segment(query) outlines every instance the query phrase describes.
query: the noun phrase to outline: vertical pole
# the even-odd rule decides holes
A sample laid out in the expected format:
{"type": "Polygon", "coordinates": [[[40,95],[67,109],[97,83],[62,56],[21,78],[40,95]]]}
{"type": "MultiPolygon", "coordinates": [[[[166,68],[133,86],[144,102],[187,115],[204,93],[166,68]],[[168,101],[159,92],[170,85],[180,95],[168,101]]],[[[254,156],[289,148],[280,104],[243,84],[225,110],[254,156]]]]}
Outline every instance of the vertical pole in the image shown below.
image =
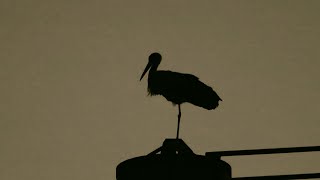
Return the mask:
{"type": "Polygon", "coordinates": [[[178,120],[177,133],[176,139],[179,139],[179,132],[180,124],[181,112],[181,108],[179,103],[178,105],[179,112],[178,116],[178,120]]]}

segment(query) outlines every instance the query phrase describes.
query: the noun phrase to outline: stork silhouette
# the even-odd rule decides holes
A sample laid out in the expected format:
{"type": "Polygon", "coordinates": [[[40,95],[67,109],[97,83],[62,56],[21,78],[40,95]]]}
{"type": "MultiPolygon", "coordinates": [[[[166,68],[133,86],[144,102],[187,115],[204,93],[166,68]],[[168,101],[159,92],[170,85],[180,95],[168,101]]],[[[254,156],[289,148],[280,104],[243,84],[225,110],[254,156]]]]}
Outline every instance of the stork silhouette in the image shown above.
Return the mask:
{"type": "Polygon", "coordinates": [[[215,109],[219,105],[219,101],[223,101],[222,100],[213,89],[200,81],[199,82],[199,78],[191,74],[186,74],[169,71],[158,71],[157,69],[160,63],[162,58],[160,54],[155,52],[150,55],[148,63],[143,72],[141,76],[140,81],[141,81],[145,74],[150,69],[148,77],[148,92],[150,96],[156,95],[160,95],[164,96],[167,100],[172,102],[175,106],[177,103],[179,112],[178,114],[177,139],[179,138],[179,131],[181,115],[181,103],[188,102],[194,105],[210,110],[215,109]]]}

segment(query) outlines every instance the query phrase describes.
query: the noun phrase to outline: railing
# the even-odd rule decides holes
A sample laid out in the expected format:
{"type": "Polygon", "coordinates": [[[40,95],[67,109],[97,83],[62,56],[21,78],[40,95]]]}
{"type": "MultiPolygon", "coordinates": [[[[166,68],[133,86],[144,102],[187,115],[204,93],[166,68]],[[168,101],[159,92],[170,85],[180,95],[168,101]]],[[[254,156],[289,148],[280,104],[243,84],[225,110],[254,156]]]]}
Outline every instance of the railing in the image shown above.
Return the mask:
{"type": "Polygon", "coordinates": [[[320,178],[320,173],[310,173],[308,174],[299,174],[283,175],[265,176],[246,177],[242,177],[232,178],[232,180],[282,180],[299,179],[307,179],[320,178]]]}
{"type": "MultiPolygon", "coordinates": [[[[310,146],[308,147],[298,147],[284,148],[264,149],[244,150],[225,151],[213,152],[208,152],[207,151],[206,156],[211,157],[220,158],[223,156],[232,156],[251,155],[255,155],[272,154],[289,153],[310,152],[320,151],[320,146],[310,146]]],[[[300,174],[280,175],[265,176],[245,177],[241,177],[231,178],[234,180],[279,180],[300,179],[305,179],[320,178],[320,173],[309,173],[307,174],[300,174]]]]}

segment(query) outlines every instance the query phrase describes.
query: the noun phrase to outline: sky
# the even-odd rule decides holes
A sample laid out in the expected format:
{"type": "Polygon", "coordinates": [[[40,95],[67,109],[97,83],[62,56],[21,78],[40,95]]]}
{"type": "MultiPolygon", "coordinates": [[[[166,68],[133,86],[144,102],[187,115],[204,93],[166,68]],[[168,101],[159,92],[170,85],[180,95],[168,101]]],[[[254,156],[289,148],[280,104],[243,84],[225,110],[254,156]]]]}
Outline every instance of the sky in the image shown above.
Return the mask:
{"type": "MultiPolygon", "coordinates": [[[[232,1],[201,0],[197,1],[167,0],[158,1],[150,0],[125,1],[121,0],[62,1],[36,0],[0,0],[0,143],[0,179],[9,180],[23,179],[28,180],[68,180],[72,179],[85,180],[89,179],[102,180],[115,179],[115,168],[120,162],[133,157],[145,155],[162,145],[165,138],[175,138],[178,109],[161,96],[147,97],[147,80],[138,81],[151,53],[160,52],[163,58],[159,69],[194,74],[216,91],[223,100],[217,109],[209,111],[187,103],[182,105],[180,136],[196,154],[214,151],[320,145],[319,117],[320,103],[320,50],[320,11],[320,1],[314,0],[304,1],[294,0],[232,1]]],[[[320,153],[303,153],[287,155],[272,155],[224,158],[232,167],[233,177],[320,172],[320,153]]]]}

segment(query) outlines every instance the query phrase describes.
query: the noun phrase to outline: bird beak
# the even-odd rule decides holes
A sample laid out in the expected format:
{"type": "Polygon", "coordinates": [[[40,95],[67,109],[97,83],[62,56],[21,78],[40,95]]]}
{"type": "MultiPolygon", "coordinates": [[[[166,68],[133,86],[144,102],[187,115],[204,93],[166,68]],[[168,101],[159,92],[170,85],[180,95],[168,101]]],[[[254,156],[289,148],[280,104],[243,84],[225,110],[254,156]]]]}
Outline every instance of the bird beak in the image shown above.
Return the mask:
{"type": "Polygon", "coordinates": [[[146,66],[143,73],[142,74],[140,78],[140,82],[146,73],[151,67],[151,63],[149,62],[146,66]]]}

